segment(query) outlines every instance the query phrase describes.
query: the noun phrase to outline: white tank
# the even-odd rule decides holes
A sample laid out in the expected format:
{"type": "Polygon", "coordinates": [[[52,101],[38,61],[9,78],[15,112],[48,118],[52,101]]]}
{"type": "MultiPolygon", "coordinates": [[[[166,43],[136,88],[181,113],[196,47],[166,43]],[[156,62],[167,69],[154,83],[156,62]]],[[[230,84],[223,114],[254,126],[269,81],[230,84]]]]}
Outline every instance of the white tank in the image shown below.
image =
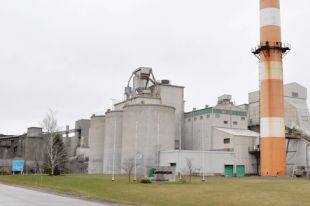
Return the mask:
{"type": "Polygon", "coordinates": [[[148,168],[159,165],[159,150],[174,150],[175,130],[175,110],[173,107],[155,104],[140,104],[138,105],[129,105],[124,107],[123,118],[123,130],[122,153],[122,159],[121,163],[123,167],[130,159],[135,160],[136,158],[137,166],[137,175],[144,175],[148,168]]]}
{"type": "Polygon", "coordinates": [[[105,128],[105,116],[92,116],[91,119],[89,133],[89,149],[90,147],[89,154],[89,160],[88,173],[91,174],[95,174],[102,173],[103,171],[103,160],[104,148],[105,128]]]}
{"type": "Polygon", "coordinates": [[[103,173],[106,174],[112,174],[113,172],[113,161],[114,163],[114,170],[115,174],[119,174],[121,171],[121,164],[122,142],[122,132],[123,112],[121,111],[112,111],[106,113],[105,124],[105,137],[104,148],[103,173]]]}

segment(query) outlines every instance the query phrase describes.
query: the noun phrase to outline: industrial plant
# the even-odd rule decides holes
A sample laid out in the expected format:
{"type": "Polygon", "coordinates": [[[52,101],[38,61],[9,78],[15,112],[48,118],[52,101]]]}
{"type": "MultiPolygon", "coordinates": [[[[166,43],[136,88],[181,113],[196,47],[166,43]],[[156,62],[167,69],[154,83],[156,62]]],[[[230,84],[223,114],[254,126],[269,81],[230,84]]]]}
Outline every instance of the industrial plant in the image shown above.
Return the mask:
{"type": "MultiPolygon", "coordinates": [[[[105,108],[107,112],[103,115],[94,114],[89,118],[77,120],[74,129],[67,128],[63,131],[58,131],[63,137],[63,141],[68,153],[68,173],[108,174],[114,175],[126,173],[125,165],[132,162],[135,175],[153,178],[157,171],[170,171],[173,177],[188,175],[189,168],[193,175],[202,176],[228,176],[226,177],[251,175],[272,176],[300,176],[307,175],[310,170],[310,116],[307,101],[307,89],[301,85],[295,82],[283,85],[282,57],[291,50],[289,45],[281,42],[280,6],[279,0],[260,0],[260,44],[251,51],[259,60],[260,86],[259,91],[254,91],[248,94],[248,103],[240,105],[234,103],[232,95],[226,94],[219,94],[216,105],[211,106],[207,105],[203,108],[194,108],[190,111],[185,111],[184,86],[173,84],[173,81],[156,77],[156,71],[149,67],[141,67],[134,70],[128,77],[128,82],[124,82],[123,100],[114,103],[112,108],[105,108]]],[[[20,135],[0,135],[0,171],[10,172],[13,159],[21,159],[25,161],[25,172],[30,173],[38,170],[38,165],[42,163],[36,152],[44,138],[45,133],[39,127],[29,127],[27,133],[20,135]]]]}

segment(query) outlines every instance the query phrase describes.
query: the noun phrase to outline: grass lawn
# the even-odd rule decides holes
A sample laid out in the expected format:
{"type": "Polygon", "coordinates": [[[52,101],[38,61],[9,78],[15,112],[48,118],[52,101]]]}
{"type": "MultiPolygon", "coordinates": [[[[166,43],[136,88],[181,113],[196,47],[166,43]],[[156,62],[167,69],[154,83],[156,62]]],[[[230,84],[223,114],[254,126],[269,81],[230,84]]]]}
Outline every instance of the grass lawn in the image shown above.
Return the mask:
{"type": "Polygon", "coordinates": [[[201,179],[194,178],[191,183],[175,183],[147,184],[133,183],[129,184],[126,176],[118,176],[116,182],[111,182],[111,176],[103,175],[69,175],[53,177],[42,175],[16,175],[14,176],[0,176],[0,182],[15,184],[40,188],[76,195],[83,197],[137,205],[152,206],[150,205],[163,206],[188,206],[195,205],[199,206],[214,205],[214,206],[227,205],[246,206],[251,205],[290,206],[294,205],[299,206],[306,205],[310,205],[310,180],[300,179],[274,179],[252,178],[207,178],[206,182],[201,182],[201,179]]]}

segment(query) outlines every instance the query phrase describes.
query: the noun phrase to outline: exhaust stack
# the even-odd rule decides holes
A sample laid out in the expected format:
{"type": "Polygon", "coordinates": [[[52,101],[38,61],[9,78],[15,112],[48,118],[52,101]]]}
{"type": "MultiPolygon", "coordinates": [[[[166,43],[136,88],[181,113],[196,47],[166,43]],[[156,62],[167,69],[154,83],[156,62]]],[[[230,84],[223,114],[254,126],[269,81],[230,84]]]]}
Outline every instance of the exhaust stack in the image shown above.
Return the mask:
{"type": "Polygon", "coordinates": [[[259,58],[260,88],[260,176],[284,176],[286,173],[286,158],[285,135],[284,108],[283,76],[282,59],[285,54],[290,50],[290,46],[282,43],[281,36],[280,5],[280,0],[260,0],[260,45],[251,51],[259,58]]]}

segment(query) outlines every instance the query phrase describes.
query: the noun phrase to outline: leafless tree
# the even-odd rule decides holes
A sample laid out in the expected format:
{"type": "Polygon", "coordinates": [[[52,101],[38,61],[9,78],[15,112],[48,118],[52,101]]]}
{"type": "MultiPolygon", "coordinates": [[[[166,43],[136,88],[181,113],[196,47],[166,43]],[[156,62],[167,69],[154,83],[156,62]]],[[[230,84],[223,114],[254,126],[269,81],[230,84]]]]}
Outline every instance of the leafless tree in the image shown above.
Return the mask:
{"type": "Polygon", "coordinates": [[[190,159],[186,159],[187,167],[189,175],[189,182],[191,182],[191,181],[193,170],[192,160],[190,159]]]}
{"type": "Polygon", "coordinates": [[[62,137],[58,134],[57,135],[57,131],[59,131],[59,128],[57,124],[56,112],[50,109],[44,118],[42,122],[42,126],[44,130],[47,134],[47,138],[44,138],[45,145],[44,149],[45,151],[46,161],[46,165],[48,172],[49,170],[50,175],[55,175],[55,171],[59,169],[66,161],[67,157],[67,153],[64,147],[64,145],[62,141],[62,137]]]}
{"type": "Polygon", "coordinates": [[[128,159],[127,159],[123,162],[122,167],[124,171],[125,171],[128,177],[128,181],[130,184],[131,180],[131,175],[133,170],[135,166],[135,160],[132,158],[128,159]]]}

